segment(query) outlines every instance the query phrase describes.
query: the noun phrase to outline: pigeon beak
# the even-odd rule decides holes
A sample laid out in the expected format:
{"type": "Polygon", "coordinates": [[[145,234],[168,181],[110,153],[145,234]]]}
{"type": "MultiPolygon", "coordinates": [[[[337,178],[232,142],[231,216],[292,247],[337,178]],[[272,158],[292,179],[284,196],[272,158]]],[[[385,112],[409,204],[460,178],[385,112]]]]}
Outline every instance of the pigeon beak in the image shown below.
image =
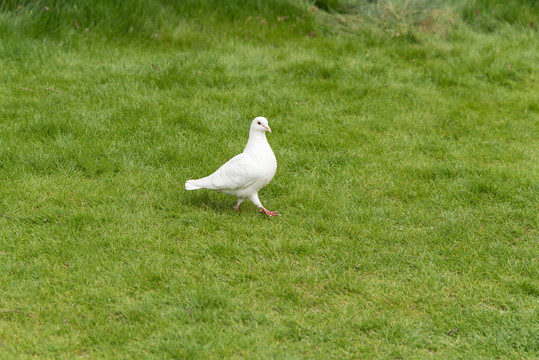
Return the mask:
{"type": "Polygon", "coordinates": [[[270,130],[269,126],[263,126],[266,130],[267,131],[271,133],[271,128],[270,130]]]}

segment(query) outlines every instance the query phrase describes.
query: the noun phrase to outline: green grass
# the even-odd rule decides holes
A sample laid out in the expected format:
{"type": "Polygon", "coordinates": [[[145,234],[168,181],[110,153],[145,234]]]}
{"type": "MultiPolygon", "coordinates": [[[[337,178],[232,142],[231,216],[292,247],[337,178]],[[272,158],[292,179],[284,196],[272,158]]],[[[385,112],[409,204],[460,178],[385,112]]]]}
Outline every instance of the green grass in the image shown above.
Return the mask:
{"type": "Polygon", "coordinates": [[[183,2],[169,5],[143,0],[130,2],[2,2],[0,25],[0,359],[232,358],[321,359],[393,358],[535,359],[539,352],[538,216],[539,210],[539,136],[537,6],[533,1],[490,2],[346,1],[320,1],[314,12],[310,2],[267,1],[183,2]],[[234,213],[235,198],[211,192],[183,190],[185,179],[205,176],[244,148],[251,119],[265,115],[273,131],[268,137],[279,163],[274,181],[259,193],[264,206],[283,215],[267,220],[250,202],[234,213]],[[483,14],[477,22],[471,14],[483,14]]]}

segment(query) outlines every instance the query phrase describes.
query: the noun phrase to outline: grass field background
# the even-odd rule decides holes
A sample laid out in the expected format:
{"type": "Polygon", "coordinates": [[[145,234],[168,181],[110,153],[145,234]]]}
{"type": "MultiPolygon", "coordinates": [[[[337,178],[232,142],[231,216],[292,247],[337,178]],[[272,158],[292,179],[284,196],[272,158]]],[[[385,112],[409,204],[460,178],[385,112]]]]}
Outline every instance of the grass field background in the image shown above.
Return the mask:
{"type": "Polygon", "coordinates": [[[125,2],[71,1],[2,1],[0,10],[0,359],[236,358],[315,359],[399,358],[475,358],[534,359],[539,353],[538,215],[539,211],[539,48],[538,44],[539,7],[535,1],[261,1],[164,2],[145,0],[125,2]],[[259,194],[265,207],[282,214],[280,218],[265,219],[250,202],[234,213],[235,198],[203,190],[188,193],[183,187],[186,179],[205,176],[243,149],[253,117],[267,116],[273,132],[267,136],[278,160],[278,174],[259,194]]]}

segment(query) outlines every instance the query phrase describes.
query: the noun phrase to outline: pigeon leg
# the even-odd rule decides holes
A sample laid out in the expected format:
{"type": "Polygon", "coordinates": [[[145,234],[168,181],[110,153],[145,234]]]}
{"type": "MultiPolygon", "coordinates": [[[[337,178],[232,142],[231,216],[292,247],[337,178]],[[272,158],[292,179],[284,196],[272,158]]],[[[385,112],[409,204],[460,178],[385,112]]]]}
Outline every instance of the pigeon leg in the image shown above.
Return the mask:
{"type": "Polygon", "coordinates": [[[281,215],[271,211],[270,211],[264,208],[259,199],[257,193],[254,194],[249,197],[249,198],[253,204],[259,208],[261,213],[263,213],[271,217],[272,216],[279,216],[281,215]]]}
{"type": "Polygon", "coordinates": [[[272,216],[279,216],[281,215],[275,212],[270,211],[262,207],[262,210],[261,208],[260,212],[265,214],[271,217],[272,216]]]}
{"type": "Polygon", "coordinates": [[[236,206],[234,208],[235,211],[239,211],[239,207],[242,202],[243,202],[244,198],[238,198],[236,206]]]}

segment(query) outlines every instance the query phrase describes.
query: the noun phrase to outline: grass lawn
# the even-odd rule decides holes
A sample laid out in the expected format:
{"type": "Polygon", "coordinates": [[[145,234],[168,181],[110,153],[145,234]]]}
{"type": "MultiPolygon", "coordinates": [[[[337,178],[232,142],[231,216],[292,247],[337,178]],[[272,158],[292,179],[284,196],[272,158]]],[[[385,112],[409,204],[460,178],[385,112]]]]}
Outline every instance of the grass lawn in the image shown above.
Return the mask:
{"type": "Polygon", "coordinates": [[[363,359],[380,358],[491,359],[539,358],[539,159],[539,6],[533,1],[338,1],[258,1],[185,1],[166,6],[155,0],[136,0],[115,6],[112,1],[3,1],[0,12],[0,359],[150,358],[169,359],[363,359]],[[204,190],[185,192],[184,181],[209,174],[245,147],[250,123],[255,116],[266,116],[273,132],[267,136],[278,160],[277,175],[259,194],[264,206],[283,215],[267,219],[248,201],[235,213],[235,198],[204,190]]]}

